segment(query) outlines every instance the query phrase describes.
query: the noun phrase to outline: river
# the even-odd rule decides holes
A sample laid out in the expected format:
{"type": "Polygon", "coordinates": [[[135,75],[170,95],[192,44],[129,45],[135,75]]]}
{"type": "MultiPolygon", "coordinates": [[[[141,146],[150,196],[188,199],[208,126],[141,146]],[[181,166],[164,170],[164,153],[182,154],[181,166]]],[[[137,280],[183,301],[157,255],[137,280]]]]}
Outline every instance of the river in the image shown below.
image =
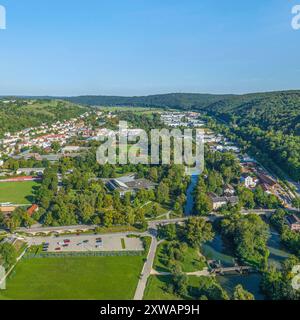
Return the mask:
{"type": "Polygon", "coordinates": [[[185,206],[184,211],[185,216],[189,216],[192,215],[193,211],[194,203],[194,191],[198,181],[199,177],[199,175],[191,175],[191,180],[189,185],[187,189],[186,196],[186,202],[185,206]]]}
{"type": "MultiPolygon", "coordinates": [[[[232,294],[236,285],[239,284],[243,285],[243,287],[254,295],[257,300],[263,300],[264,297],[260,291],[261,274],[249,274],[247,275],[234,275],[218,276],[217,278],[221,285],[226,289],[228,293],[232,294]]],[[[202,246],[202,252],[208,260],[218,260],[225,266],[232,266],[234,263],[234,257],[224,242],[222,237],[217,233],[213,241],[206,243],[202,246]]],[[[280,268],[280,263],[290,255],[285,251],[280,242],[280,236],[271,226],[270,231],[271,231],[269,240],[268,241],[268,248],[270,252],[269,260],[269,264],[275,265],[278,268],[280,268]]]]}
{"type": "MultiPolygon", "coordinates": [[[[253,294],[257,300],[263,300],[264,297],[260,291],[261,274],[249,274],[247,275],[234,275],[218,276],[217,278],[220,283],[229,294],[232,294],[236,285],[240,284],[247,290],[253,294]]],[[[202,254],[209,260],[218,260],[225,266],[232,266],[234,263],[234,256],[219,234],[216,235],[212,242],[205,243],[202,247],[202,254]]],[[[280,236],[274,228],[270,227],[270,237],[267,244],[270,252],[269,260],[269,264],[275,265],[278,268],[280,268],[280,263],[288,257],[289,255],[280,243],[280,236]]],[[[194,198],[194,190],[197,184],[199,176],[197,175],[192,175],[190,184],[187,190],[186,197],[186,203],[184,211],[186,216],[189,216],[193,214],[194,198]]]]}

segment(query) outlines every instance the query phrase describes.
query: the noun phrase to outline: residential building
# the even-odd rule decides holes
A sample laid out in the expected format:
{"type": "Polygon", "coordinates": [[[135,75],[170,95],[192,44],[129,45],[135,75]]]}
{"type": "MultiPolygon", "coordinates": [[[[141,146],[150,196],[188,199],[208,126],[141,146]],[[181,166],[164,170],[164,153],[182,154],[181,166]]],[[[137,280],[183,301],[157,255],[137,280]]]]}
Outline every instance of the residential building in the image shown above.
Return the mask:
{"type": "Polygon", "coordinates": [[[254,178],[252,176],[245,174],[247,175],[242,175],[242,176],[240,180],[241,183],[247,188],[254,188],[256,186],[256,182],[254,178]]]}
{"type": "Polygon", "coordinates": [[[234,205],[238,204],[239,199],[238,198],[237,196],[217,196],[217,195],[213,193],[210,193],[208,194],[211,200],[213,205],[213,209],[216,210],[228,204],[234,205]]]}
{"type": "Polygon", "coordinates": [[[300,231],[300,218],[295,214],[291,215],[287,215],[285,218],[286,222],[292,231],[300,231]]]}
{"type": "Polygon", "coordinates": [[[19,168],[16,172],[17,175],[21,174],[30,175],[35,174],[40,176],[44,174],[45,168],[19,168]]]}
{"type": "Polygon", "coordinates": [[[39,210],[39,206],[37,204],[33,204],[30,208],[27,209],[27,211],[30,217],[36,212],[39,210]]]}

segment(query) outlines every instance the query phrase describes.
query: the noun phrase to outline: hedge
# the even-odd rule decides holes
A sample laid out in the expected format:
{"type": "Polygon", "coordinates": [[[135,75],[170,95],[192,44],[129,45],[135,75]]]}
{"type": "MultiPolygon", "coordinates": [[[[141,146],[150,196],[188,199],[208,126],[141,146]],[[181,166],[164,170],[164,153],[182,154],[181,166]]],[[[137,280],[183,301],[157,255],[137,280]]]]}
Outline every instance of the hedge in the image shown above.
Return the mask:
{"type": "Polygon", "coordinates": [[[27,259],[38,258],[44,258],[55,257],[53,258],[62,257],[81,257],[100,256],[104,256],[102,257],[109,256],[142,256],[144,253],[144,251],[92,251],[94,252],[89,251],[87,252],[63,252],[57,253],[53,252],[36,253],[38,254],[30,253],[26,253],[23,258],[27,259]]]}

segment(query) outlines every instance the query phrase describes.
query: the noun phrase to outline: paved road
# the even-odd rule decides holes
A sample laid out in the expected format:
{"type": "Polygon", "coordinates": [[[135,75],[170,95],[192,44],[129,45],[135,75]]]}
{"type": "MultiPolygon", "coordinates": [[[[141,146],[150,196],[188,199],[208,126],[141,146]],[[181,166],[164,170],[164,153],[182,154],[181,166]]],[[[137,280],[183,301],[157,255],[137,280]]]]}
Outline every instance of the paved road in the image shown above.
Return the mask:
{"type": "Polygon", "coordinates": [[[146,262],[145,263],[142,272],[141,277],[138,283],[134,297],[134,300],[142,300],[143,298],[148,279],[151,273],[154,260],[158,243],[159,243],[156,236],[152,236],[152,240],[151,243],[146,262]]]}

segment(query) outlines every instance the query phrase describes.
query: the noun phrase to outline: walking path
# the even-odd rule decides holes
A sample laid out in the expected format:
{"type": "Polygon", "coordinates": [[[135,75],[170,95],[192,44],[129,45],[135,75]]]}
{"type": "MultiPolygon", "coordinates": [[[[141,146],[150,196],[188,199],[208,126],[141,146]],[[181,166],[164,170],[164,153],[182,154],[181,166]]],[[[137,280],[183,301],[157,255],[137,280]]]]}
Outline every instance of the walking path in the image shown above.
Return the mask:
{"type": "Polygon", "coordinates": [[[136,291],[134,296],[134,300],[142,300],[143,298],[145,289],[147,284],[148,278],[149,277],[151,273],[154,260],[157,247],[158,243],[156,236],[152,236],[152,239],[147,258],[142,271],[141,277],[138,283],[136,291]]]}
{"type": "MultiPolygon", "coordinates": [[[[202,269],[204,270],[200,270],[202,271],[188,272],[184,273],[189,276],[198,276],[196,277],[205,276],[211,276],[211,275],[207,268],[202,269]]],[[[157,276],[161,275],[162,276],[171,275],[171,273],[169,272],[160,272],[153,269],[152,269],[150,274],[153,275],[157,275],[157,276]]]]}

